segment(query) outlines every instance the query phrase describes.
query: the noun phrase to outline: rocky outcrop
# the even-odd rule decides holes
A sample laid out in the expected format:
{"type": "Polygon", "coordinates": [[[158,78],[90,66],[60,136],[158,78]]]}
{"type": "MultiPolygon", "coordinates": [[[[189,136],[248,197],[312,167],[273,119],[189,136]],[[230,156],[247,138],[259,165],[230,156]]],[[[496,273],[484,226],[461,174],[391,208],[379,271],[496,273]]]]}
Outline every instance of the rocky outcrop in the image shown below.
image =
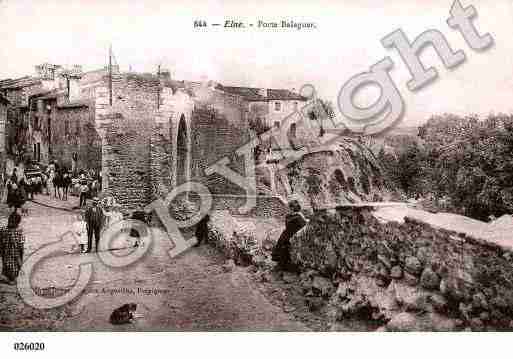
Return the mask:
{"type": "Polygon", "coordinates": [[[386,330],[484,330],[511,329],[513,322],[513,253],[494,244],[454,232],[436,229],[424,223],[407,218],[404,223],[391,222],[384,224],[377,221],[367,209],[348,211],[325,211],[316,214],[307,226],[292,238],[292,259],[306,271],[314,270],[332,283],[336,290],[327,300],[333,322],[353,317],[372,321],[386,330]]]}
{"type": "Polygon", "coordinates": [[[288,164],[283,171],[270,174],[261,170],[258,174],[257,179],[261,187],[268,186],[285,198],[292,195],[300,201],[304,207],[317,209],[336,205],[366,201],[379,201],[392,199],[393,191],[390,184],[386,182],[384,172],[373,154],[364,144],[353,138],[343,137],[335,140],[328,145],[317,147],[288,164]]]}

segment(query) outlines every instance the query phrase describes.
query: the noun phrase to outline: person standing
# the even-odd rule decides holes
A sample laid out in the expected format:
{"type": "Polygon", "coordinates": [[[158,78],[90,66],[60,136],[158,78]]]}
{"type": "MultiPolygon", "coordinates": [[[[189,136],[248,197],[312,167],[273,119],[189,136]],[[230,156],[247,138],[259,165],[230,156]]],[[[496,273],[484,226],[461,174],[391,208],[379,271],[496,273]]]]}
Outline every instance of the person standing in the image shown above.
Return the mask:
{"type": "Polygon", "coordinates": [[[13,177],[10,177],[12,178],[8,180],[7,185],[7,204],[9,208],[10,208],[14,207],[14,211],[21,207],[21,203],[20,192],[18,185],[13,179],[13,177]]]}
{"type": "Polygon", "coordinates": [[[85,214],[81,213],[77,215],[76,220],[73,224],[73,231],[77,237],[80,247],[80,252],[83,253],[85,252],[85,247],[87,243],[88,245],[87,229],[87,225],[85,221],[84,220],[84,215],[85,214]]]}
{"type": "Polygon", "coordinates": [[[97,253],[100,237],[100,232],[105,220],[104,214],[102,209],[98,205],[99,200],[95,196],[92,201],[92,206],[88,207],[85,213],[85,219],[87,226],[88,246],[87,253],[90,253],[92,249],[92,240],[93,234],[95,238],[96,250],[97,253]]]}
{"type": "Polygon", "coordinates": [[[292,262],[290,255],[290,239],[302,228],[307,224],[307,220],[301,212],[301,206],[297,200],[293,200],[289,203],[289,207],[292,212],[286,215],[286,225],[285,229],[280,236],[277,243],[272,252],[272,260],[277,262],[279,269],[292,272],[296,269],[292,262]]]}
{"type": "Polygon", "coordinates": [[[80,180],[80,190],[79,207],[81,207],[81,208],[86,205],[87,193],[88,195],[89,188],[87,184],[87,182],[85,179],[85,178],[80,180]]]}
{"type": "Polygon", "coordinates": [[[21,216],[16,212],[12,212],[8,218],[8,226],[0,229],[0,255],[2,259],[2,274],[9,280],[9,284],[14,285],[17,277],[18,277],[23,261],[24,246],[25,240],[22,229],[18,228],[21,221],[21,216]]]}

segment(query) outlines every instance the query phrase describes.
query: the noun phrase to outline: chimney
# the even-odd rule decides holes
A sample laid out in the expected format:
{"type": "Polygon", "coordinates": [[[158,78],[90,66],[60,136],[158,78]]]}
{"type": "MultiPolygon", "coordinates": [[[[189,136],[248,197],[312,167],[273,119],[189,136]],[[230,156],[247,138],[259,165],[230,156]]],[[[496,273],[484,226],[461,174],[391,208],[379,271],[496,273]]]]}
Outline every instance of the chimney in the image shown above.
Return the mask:
{"type": "Polygon", "coordinates": [[[267,97],[267,89],[265,88],[259,88],[258,93],[260,96],[267,97]]]}
{"type": "Polygon", "coordinates": [[[169,70],[167,69],[161,69],[160,72],[160,79],[163,80],[171,80],[171,74],[169,70]]]}
{"type": "Polygon", "coordinates": [[[39,65],[35,66],[36,74],[40,79],[44,88],[47,90],[52,90],[58,87],[59,83],[59,77],[55,75],[61,70],[61,66],[46,63],[39,65]]]}
{"type": "Polygon", "coordinates": [[[80,80],[82,77],[82,67],[79,65],[73,65],[72,69],[69,70],[67,74],[68,86],[68,97],[70,102],[76,100],[80,98],[80,80]]]}

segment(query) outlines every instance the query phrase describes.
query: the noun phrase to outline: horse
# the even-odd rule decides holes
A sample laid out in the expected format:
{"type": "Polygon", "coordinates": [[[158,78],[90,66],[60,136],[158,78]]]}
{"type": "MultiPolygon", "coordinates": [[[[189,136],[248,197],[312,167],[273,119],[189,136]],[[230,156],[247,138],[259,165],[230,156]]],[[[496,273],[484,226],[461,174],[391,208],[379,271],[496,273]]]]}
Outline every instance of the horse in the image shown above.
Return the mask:
{"type": "Polygon", "coordinates": [[[57,198],[61,199],[60,188],[62,188],[62,184],[63,180],[62,175],[60,172],[52,172],[53,176],[51,175],[53,187],[54,187],[54,197],[57,198]]]}
{"type": "Polygon", "coordinates": [[[70,174],[66,172],[62,175],[62,178],[61,183],[63,194],[63,200],[67,200],[68,198],[68,191],[72,184],[72,180],[70,174]]]}

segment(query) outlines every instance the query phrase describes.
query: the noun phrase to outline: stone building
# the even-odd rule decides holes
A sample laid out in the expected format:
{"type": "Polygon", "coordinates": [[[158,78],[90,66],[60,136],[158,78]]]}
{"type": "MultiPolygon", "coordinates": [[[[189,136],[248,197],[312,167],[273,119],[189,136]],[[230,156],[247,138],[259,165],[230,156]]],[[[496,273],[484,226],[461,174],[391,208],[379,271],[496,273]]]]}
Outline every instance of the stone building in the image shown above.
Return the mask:
{"type": "Polygon", "coordinates": [[[248,114],[248,120],[253,123],[262,124],[264,128],[279,127],[283,119],[287,116],[295,112],[305,104],[306,98],[292,91],[285,89],[268,89],[262,88],[240,87],[217,85],[216,88],[226,93],[241,97],[247,104],[246,110],[248,114]]]}
{"type": "Polygon", "coordinates": [[[276,124],[306,99],[288,90],[229,87],[212,82],[193,82],[172,80],[167,72],[163,71],[158,75],[152,74],[121,73],[114,67],[111,76],[107,68],[84,73],[78,65],[69,70],[59,66],[46,64],[37,67],[38,77],[18,81],[19,92],[8,91],[11,96],[17,95],[22,98],[18,107],[23,111],[22,119],[26,125],[29,151],[36,161],[46,163],[55,159],[70,169],[91,168],[101,170],[104,192],[115,197],[117,201],[129,209],[147,204],[161,194],[191,179],[203,182],[214,193],[245,193],[240,187],[218,174],[205,175],[205,169],[222,159],[227,159],[234,171],[244,175],[244,158],[235,152],[255,135],[253,126],[255,119],[266,125],[276,124]]]}
{"type": "Polygon", "coordinates": [[[27,76],[15,79],[6,79],[0,81],[0,92],[4,97],[8,99],[10,104],[7,109],[5,131],[6,133],[5,138],[6,156],[12,159],[21,160],[30,155],[31,147],[29,141],[29,97],[33,94],[46,91],[44,87],[46,84],[40,78],[27,76]]]}

